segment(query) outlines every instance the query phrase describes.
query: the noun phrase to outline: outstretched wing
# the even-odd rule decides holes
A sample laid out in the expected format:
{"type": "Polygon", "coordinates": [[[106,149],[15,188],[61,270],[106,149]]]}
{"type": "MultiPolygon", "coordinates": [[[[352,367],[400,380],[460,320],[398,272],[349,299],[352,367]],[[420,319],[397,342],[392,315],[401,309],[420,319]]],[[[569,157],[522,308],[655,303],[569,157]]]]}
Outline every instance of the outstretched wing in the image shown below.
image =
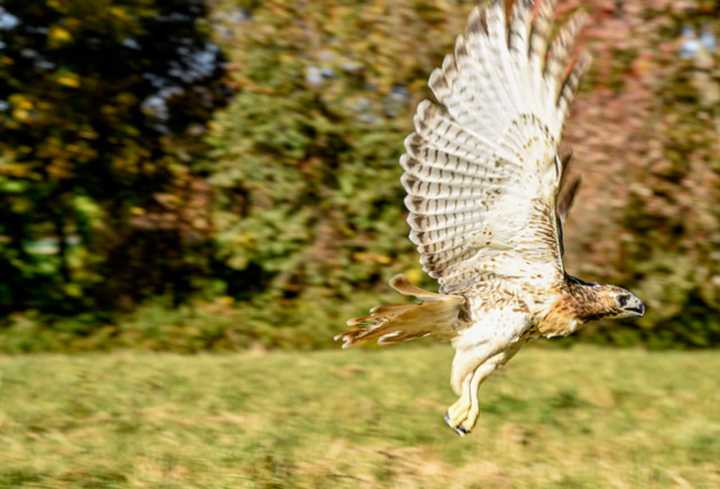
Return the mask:
{"type": "Polygon", "coordinates": [[[427,100],[420,103],[414,120],[415,130],[405,141],[406,152],[399,161],[404,169],[402,183],[407,192],[405,202],[409,212],[410,238],[417,246],[424,270],[439,281],[442,292],[450,294],[463,293],[480,281],[512,278],[545,284],[562,279],[563,270],[556,205],[563,169],[557,148],[565,117],[581,76],[590,62],[588,57],[572,58],[570,48],[585,19],[583,14],[572,15],[550,43],[554,0],[515,0],[508,22],[504,1],[497,0],[473,9],[465,34],[458,37],[453,54],[446,57],[441,67],[432,73],[429,84],[439,104],[427,100]]]}

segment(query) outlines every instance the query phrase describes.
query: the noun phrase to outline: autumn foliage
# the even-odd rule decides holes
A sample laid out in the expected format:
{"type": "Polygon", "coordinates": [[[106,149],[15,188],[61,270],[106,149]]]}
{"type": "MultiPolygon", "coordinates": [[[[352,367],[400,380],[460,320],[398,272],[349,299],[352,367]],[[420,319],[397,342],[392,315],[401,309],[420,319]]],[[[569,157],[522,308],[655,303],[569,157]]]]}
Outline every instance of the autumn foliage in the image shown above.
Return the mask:
{"type": "MultiPolygon", "coordinates": [[[[284,347],[324,347],[346,319],[391,296],[385,281],[398,272],[429,287],[407,235],[397,161],[418,100],[430,96],[425,82],[463,28],[473,1],[373,0],[362,2],[283,0],[216,0],[207,13],[194,2],[108,2],[109,8],[93,15],[70,7],[84,2],[48,2],[49,12],[21,4],[49,27],[33,47],[56,66],[31,80],[21,54],[10,60],[7,48],[0,50],[0,85],[7,107],[0,115],[3,132],[0,162],[0,268],[6,280],[0,294],[10,319],[6,330],[15,334],[46,313],[66,314],[54,327],[67,333],[63,341],[47,340],[49,347],[116,344],[161,349],[231,349],[255,344],[284,347]],[[172,105],[159,104],[150,97],[165,88],[143,80],[148,71],[160,76],[172,68],[171,42],[192,26],[198,51],[210,31],[227,58],[227,83],[234,93],[228,106],[208,115],[222,103],[216,73],[175,83],[183,92],[163,91],[172,105]],[[155,23],[165,10],[195,8],[192,23],[155,23]],[[78,63],[73,50],[92,50],[91,36],[104,39],[92,62],[78,63]],[[32,252],[48,235],[65,246],[49,256],[32,252]],[[83,344],[74,340],[78,314],[83,314],[83,344]],[[126,38],[145,39],[140,59],[126,38]]],[[[583,186],[569,223],[567,267],[574,275],[629,287],[648,303],[648,315],[637,323],[588,330],[587,339],[624,344],[705,347],[720,343],[720,49],[720,8],[712,1],[568,0],[559,2],[561,16],[582,5],[593,19],[582,40],[595,58],[566,127],[564,145],[574,153],[574,171],[583,175],[583,186]]],[[[51,328],[44,328],[43,338],[54,338],[51,328]]]]}

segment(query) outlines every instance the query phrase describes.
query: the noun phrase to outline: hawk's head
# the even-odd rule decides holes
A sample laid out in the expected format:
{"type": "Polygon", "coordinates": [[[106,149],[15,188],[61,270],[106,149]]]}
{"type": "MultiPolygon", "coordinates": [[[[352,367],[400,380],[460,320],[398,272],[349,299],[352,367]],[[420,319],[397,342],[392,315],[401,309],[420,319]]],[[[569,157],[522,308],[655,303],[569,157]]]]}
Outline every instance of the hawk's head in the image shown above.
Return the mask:
{"type": "Polygon", "coordinates": [[[590,292],[587,304],[587,316],[584,320],[590,320],[603,318],[616,319],[639,317],[643,316],[645,312],[645,306],[639,298],[627,290],[617,286],[611,285],[592,285],[589,291],[590,292]]]}
{"type": "Polygon", "coordinates": [[[610,308],[609,314],[605,317],[621,319],[619,318],[642,317],[645,312],[645,306],[639,298],[627,290],[616,286],[606,286],[607,290],[607,298],[610,308]]]}
{"type": "Polygon", "coordinates": [[[645,312],[645,306],[639,298],[626,289],[612,285],[602,285],[585,281],[570,275],[566,276],[568,289],[576,316],[584,322],[603,318],[616,319],[642,317],[645,312]]]}

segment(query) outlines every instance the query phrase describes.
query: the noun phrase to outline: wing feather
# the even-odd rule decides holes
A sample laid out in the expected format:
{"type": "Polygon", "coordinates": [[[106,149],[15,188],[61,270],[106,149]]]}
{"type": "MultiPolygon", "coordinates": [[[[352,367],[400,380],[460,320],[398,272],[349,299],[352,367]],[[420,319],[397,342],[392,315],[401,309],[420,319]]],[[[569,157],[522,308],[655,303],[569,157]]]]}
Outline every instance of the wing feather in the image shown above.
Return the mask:
{"type": "Polygon", "coordinates": [[[429,86],[438,103],[425,100],[419,104],[414,120],[415,131],[405,140],[405,153],[399,161],[404,171],[401,181],[407,193],[405,204],[409,211],[410,239],[417,246],[424,270],[439,281],[443,293],[462,293],[479,281],[509,278],[547,283],[561,279],[564,274],[556,202],[564,167],[556,153],[564,120],[580,79],[589,64],[589,57],[582,56],[571,62],[574,42],[587,17],[582,12],[571,16],[552,40],[554,0],[516,0],[509,10],[502,0],[493,0],[473,9],[464,34],[458,36],[454,50],[430,76],[429,86]]]}

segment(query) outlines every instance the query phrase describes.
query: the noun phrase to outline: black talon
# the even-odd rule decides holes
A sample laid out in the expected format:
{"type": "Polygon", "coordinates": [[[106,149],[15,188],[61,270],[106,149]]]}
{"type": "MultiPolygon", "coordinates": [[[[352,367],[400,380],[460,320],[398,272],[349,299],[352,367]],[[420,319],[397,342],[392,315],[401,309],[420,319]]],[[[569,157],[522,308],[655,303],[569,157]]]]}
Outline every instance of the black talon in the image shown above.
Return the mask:
{"type": "Polygon", "coordinates": [[[451,428],[455,433],[461,437],[463,437],[469,433],[469,431],[468,431],[463,428],[459,426],[452,426],[450,422],[449,414],[445,412],[444,419],[444,420],[447,426],[451,428]]]}

